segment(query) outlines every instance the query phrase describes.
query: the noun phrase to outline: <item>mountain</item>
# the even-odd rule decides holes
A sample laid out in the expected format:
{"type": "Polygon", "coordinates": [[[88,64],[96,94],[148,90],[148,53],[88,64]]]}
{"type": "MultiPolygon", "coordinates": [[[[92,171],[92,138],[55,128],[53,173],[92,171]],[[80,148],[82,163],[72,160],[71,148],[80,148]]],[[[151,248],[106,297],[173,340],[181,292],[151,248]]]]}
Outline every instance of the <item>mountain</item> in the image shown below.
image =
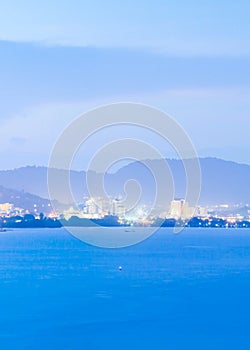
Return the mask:
{"type": "MultiPolygon", "coordinates": [[[[235,163],[237,162],[227,161],[215,158],[200,158],[201,176],[201,183],[200,205],[209,205],[226,203],[231,204],[241,203],[245,204],[250,202],[250,188],[249,184],[250,176],[250,165],[235,163]]],[[[185,176],[185,171],[182,162],[179,160],[167,160],[173,176],[176,190],[175,197],[184,197],[186,185],[185,176]]],[[[139,168],[136,162],[130,164],[126,167],[119,170],[117,175],[124,179],[125,175],[136,173],[138,177],[139,168]]],[[[160,170],[160,167],[161,160],[154,160],[150,162],[157,163],[160,170]]],[[[146,177],[144,181],[147,182],[146,177]]]]}
{"type": "MultiPolygon", "coordinates": [[[[249,184],[250,176],[250,165],[236,163],[215,158],[200,158],[202,177],[202,186],[200,200],[200,205],[208,205],[226,203],[230,204],[241,203],[245,204],[250,202],[250,188],[249,184]]],[[[20,191],[28,192],[43,198],[49,198],[47,187],[47,167],[28,166],[12,170],[0,171],[0,185],[20,191]]],[[[155,183],[154,178],[150,172],[141,162],[133,162],[122,168],[113,174],[105,174],[105,187],[108,194],[114,196],[124,193],[124,183],[130,179],[133,179],[139,182],[142,190],[142,197],[145,202],[151,202],[155,189],[155,183]]],[[[185,177],[185,171],[181,161],[172,159],[166,159],[167,163],[173,175],[175,190],[174,197],[184,197],[186,184],[185,177]]],[[[77,201],[81,201],[84,194],[88,193],[85,180],[87,174],[83,171],[70,171],[72,190],[77,201]]],[[[147,160],[146,163],[161,173],[163,160],[147,160]]],[[[94,184],[99,185],[103,175],[91,171],[94,184]]],[[[53,171],[60,177],[66,170],[53,169],[53,171]]],[[[67,202],[62,188],[60,202],[67,202]]]]}
{"type": "Polygon", "coordinates": [[[21,191],[6,188],[2,186],[0,186],[0,203],[9,203],[14,204],[14,207],[24,208],[33,213],[35,209],[38,213],[42,212],[45,213],[49,213],[51,210],[50,201],[47,199],[42,198],[36,195],[35,195],[21,191]]]}

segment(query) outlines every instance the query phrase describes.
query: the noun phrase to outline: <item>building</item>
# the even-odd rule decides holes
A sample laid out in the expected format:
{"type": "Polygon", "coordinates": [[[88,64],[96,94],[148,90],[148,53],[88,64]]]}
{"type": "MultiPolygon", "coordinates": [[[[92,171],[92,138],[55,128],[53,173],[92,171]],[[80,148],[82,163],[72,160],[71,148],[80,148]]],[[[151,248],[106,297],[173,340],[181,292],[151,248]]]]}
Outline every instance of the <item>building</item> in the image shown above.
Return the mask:
{"type": "Polygon", "coordinates": [[[63,213],[63,217],[67,220],[71,218],[72,216],[76,216],[80,218],[83,218],[83,214],[78,210],[72,207],[68,208],[70,209],[64,211],[63,213]]]}
{"type": "Polygon", "coordinates": [[[10,203],[1,203],[0,206],[0,213],[5,214],[9,214],[13,211],[14,205],[10,203]]]}
{"type": "Polygon", "coordinates": [[[207,208],[198,206],[199,207],[190,207],[188,202],[187,202],[183,199],[176,199],[171,202],[171,203],[169,215],[171,218],[180,219],[189,219],[195,216],[206,217],[208,213],[207,212],[207,208]]]}
{"type": "Polygon", "coordinates": [[[189,219],[196,215],[196,208],[194,207],[190,207],[188,202],[185,201],[185,199],[175,199],[171,201],[169,216],[169,217],[177,219],[189,219]]]}
{"type": "Polygon", "coordinates": [[[115,199],[114,201],[113,199],[112,206],[112,215],[118,216],[120,218],[124,218],[125,216],[125,212],[126,214],[125,208],[122,203],[121,200],[117,199],[115,199]]]}
{"type": "Polygon", "coordinates": [[[104,216],[103,215],[103,205],[102,198],[98,197],[92,197],[87,200],[86,200],[85,204],[84,213],[88,215],[88,217],[95,217],[95,218],[104,216]]]}
{"type": "Polygon", "coordinates": [[[172,218],[178,219],[182,217],[184,207],[186,203],[184,199],[175,199],[171,201],[169,216],[172,218]]]}
{"type": "Polygon", "coordinates": [[[196,211],[196,215],[202,217],[207,217],[208,215],[208,211],[207,207],[197,207],[196,211]]]}

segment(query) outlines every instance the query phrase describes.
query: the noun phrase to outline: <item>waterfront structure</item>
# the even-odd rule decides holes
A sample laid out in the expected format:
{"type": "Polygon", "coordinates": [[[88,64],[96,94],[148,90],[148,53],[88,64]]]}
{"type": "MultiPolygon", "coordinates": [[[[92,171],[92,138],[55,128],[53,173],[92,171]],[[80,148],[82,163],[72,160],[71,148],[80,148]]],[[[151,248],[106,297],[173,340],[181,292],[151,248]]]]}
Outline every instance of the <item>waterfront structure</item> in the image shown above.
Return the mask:
{"type": "Polygon", "coordinates": [[[175,199],[171,201],[169,216],[173,218],[178,219],[182,217],[184,207],[186,203],[184,199],[175,199]]]}
{"type": "Polygon", "coordinates": [[[175,199],[171,201],[169,216],[169,217],[177,219],[182,219],[184,220],[189,219],[195,216],[203,216],[201,217],[207,216],[207,208],[199,207],[192,207],[188,205],[190,204],[184,200],[186,199],[175,199]]]}
{"type": "Polygon", "coordinates": [[[112,206],[112,215],[117,216],[120,218],[124,218],[125,217],[125,213],[126,213],[124,205],[123,205],[121,200],[117,199],[115,199],[114,201],[113,199],[112,206]]]}
{"type": "Polygon", "coordinates": [[[11,213],[13,211],[14,205],[10,203],[6,202],[8,203],[1,203],[0,206],[0,212],[3,214],[7,214],[7,215],[11,213]]]}

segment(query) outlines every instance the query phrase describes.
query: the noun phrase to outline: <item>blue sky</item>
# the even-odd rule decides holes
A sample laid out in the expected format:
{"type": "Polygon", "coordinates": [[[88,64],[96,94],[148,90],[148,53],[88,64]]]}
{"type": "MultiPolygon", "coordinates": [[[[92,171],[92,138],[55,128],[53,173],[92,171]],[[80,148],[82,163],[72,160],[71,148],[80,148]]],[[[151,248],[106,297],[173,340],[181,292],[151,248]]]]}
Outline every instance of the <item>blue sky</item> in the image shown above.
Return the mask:
{"type": "MultiPolygon", "coordinates": [[[[174,117],[188,131],[200,156],[215,156],[250,164],[249,124],[250,118],[250,26],[249,22],[250,2],[241,0],[237,2],[219,1],[157,1],[41,1],[8,1],[0,3],[0,83],[1,103],[0,116],[1,120],[0,141],[1,169],[30,164],[47,164],[50,150],[59,134],[77,115],[101,104],[124,101],[142,102],[162,109],[174,117]]],[[[165,156],[173,156],[167,148],[165,156]]]]}

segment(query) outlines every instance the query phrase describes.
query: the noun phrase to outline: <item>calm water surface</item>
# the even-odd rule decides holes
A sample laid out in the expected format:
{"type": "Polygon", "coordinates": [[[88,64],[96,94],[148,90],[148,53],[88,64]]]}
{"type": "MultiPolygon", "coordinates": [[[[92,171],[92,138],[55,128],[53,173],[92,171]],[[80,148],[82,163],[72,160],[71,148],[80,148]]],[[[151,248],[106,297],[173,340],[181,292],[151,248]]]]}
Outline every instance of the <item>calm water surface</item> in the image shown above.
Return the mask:
{"type": "Polygon", "coordinates": [[[24,229],[0,233],[0,349],[96,349],[100,350],[125,349],[179,349],[250,349],[250,230],[201,229],[188,229],[179,235],[173,235],[171,229],[162,229],[156,234],[140,244],[130,247],[116,250],[96,248],[83,243],[74,238],[63,229],[24,229]],[[124,266],[122,272],[117,269],[120,265],[124,266]]]}

